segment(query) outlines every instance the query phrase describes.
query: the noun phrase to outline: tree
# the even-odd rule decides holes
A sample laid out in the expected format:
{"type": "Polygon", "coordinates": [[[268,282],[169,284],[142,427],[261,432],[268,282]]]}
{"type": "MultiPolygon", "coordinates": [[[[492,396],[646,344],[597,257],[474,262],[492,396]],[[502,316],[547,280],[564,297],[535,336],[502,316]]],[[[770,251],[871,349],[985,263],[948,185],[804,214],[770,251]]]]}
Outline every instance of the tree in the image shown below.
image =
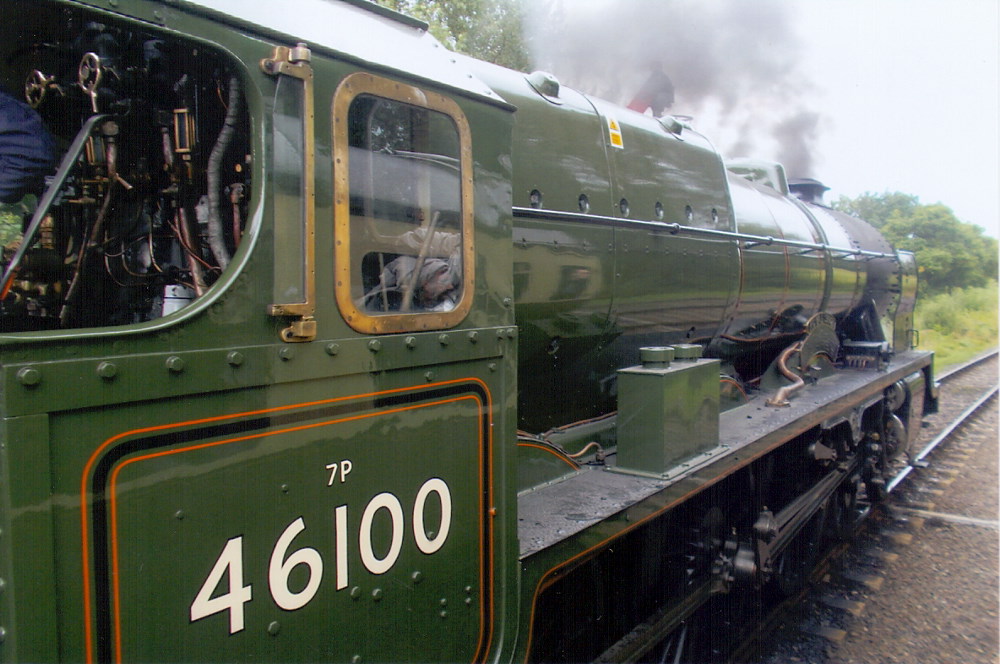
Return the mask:
{"type": "Polygon", "coordinates": [[[490,62],[514,69],[526,71],[530,68],[530,61],[522,30],[522,20],[525,0],[374,0],[379,4],[427,22],[432,34],[451,49],[490,62]]]}
{"type": "Polygon", "coordinates": [[[836,203],[835,208],[863,218],[877,226],[895,248],[915,252],[922,292],[926,294],[949,292],[956,287],[980,287],[997,278],[998,245],[996,239],[985,236],[981,227],[960,221],[949,207],[942,204],[922,205],[916,196],[895,192],[886,192],[880,195],[866,193],[855,199],[842,198],[836,203]]]}
{"type": "Polygon", "coordinates": [[[903,216],[909,216],[920,204],[917,196],[896,192],[887,192],[876,194],[867,192],[853,199],[842,196],[832,205],[835,209],[863,219],[877,228],[881,228],[896,211],[903,216]]]}

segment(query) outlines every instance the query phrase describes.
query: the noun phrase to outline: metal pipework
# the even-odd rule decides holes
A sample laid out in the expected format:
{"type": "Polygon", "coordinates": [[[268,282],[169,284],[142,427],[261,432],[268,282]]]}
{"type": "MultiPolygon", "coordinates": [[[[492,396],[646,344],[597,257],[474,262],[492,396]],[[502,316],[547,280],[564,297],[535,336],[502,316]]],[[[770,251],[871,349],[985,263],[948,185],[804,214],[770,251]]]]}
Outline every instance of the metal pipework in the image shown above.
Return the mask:
{"type": "Polygon", "coordinates": [[[766,401],[767,406],[784,407],[790,405],[789,398],[793,393],[804,387],[805,383],[801,376],[789,369],[787,365],[787,361],[792,354],[801,350],[802,346],[801,342],[789,346],[779,356],[777,365],[781,374],[788,379],[793,381],[793,384],[780,388],[774,396],[766,401]]]}

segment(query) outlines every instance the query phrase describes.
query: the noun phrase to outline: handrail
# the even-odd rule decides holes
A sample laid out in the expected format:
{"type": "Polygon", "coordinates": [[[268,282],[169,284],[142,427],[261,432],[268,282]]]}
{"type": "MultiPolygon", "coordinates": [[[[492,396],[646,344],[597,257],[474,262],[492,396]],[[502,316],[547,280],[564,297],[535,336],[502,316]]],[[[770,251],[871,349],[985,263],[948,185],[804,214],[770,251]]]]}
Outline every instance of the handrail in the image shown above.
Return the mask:
{"type": "Polygon", "coordinates": [[[94,131],[97,124],[109,116],[103,114],[94,114],[84,123],[67,152],[66,152],[54,177],[47,187],[34,213],[31,221],[23,234],[21,243],[11,260],[0,281],[0,300],[6,298],[20,264],[31,245],[41,225],[75,167],[84,147],[94,131]]]}
{"type": "Polygon", "coordinates": [[[871,259],[895,259],[896,255],[853,248],[837,247],[829,244],[808,242],[722,230],[701,228],[672,223],[624,218],[544,209],[519,207],[515,206],[512,210],[515,218],[539,218],[549,220],[573,221],[644,227],[650,230],[666,231],[674,235],[680,234],[741,241],[745,243],[743,248],[747,249],[759,246],[776,246],[796,248],[811,251],[821,251],[871,259]]]}

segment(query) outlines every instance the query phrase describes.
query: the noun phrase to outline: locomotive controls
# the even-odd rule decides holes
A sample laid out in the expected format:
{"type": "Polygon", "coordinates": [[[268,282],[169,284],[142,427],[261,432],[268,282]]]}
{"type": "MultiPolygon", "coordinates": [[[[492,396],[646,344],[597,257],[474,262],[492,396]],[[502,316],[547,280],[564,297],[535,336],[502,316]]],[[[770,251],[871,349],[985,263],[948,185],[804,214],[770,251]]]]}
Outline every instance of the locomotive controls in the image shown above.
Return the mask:
{"type": "MultiPolygon", "coordinates": [[[[22,232],[8,240],[3,250],[3,296],[0,326],[5,331],[60,329],[131,324],[152,320],[176,311],[205,293],[224,271],[241,242],[252,192],[249,125],[240,79],[218,55],[199,45],[92,20],[72,11],[55,19],[34,22],[30,42],[6,61],[8,69],[21,72],[25,97],[63,145],[72,143],[44,196],[27,212],[22,232]]],[[[51,11],[33,6],[22,8],[25,14],[51,11]]]]}

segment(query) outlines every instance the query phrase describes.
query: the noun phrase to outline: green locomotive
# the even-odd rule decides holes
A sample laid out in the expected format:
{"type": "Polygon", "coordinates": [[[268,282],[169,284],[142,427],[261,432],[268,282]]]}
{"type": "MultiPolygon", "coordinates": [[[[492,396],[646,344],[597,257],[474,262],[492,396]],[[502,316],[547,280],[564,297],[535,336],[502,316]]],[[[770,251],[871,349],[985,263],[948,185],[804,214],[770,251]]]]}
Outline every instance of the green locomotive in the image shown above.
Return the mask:
{"type": "Polygon", "coordinates": [[[421,23],[360,0],[305,0],[284,5],[228,0],[7,0],[2,7],[0,81],[33,109],[57,150],[22,224],[5,239],[0,314],[0,655],[6,661],[572,661],[638,658],[664,638],[678,646],[697,606],[729,589],[795,586],[826,539],[848,531],[913,442],[921,414],[935,405],[931,354],[910,350],[916,267],[863,222],[791,196],[780,165],[724,162],[705,139],[676,118],[652,118],[564,89],[552,75],[516,73],[449,53],[421,23]]]}

